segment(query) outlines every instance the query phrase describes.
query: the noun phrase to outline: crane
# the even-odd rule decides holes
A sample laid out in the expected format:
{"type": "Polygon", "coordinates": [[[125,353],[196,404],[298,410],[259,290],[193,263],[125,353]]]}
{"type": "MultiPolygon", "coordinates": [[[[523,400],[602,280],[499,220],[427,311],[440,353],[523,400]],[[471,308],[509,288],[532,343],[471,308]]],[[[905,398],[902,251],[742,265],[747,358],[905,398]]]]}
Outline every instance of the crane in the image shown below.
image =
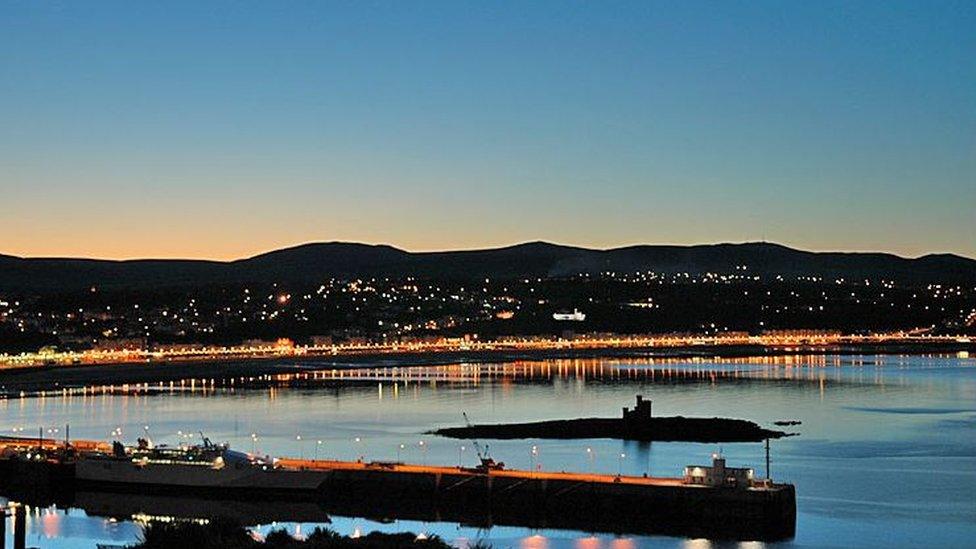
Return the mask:
{"type": "MultiPolygon", "coordinates": [[[[496,462],[490,455],[489,447],[486,443],[482,449],[482,445],[477,440],[472,440],[472,446],[475,448],[480,464],[477,469],[483,472],[487,472],[493,470],[503,470],[505,465],[503,462],[496,462]]],[[[471,427],[472,425],[465,411],[462,411],[462,415],[465,421],[467,427],[471,427]]]]}
{"type": "Polygon", "coordinates": [[[483,472],[488,472],[494,470],[503,470],[505,466],[504,462],[496,462],[490,455],[489,445],[485,445],[483,451],[480,444],[476,441],[471,441],[476,450],[480,463],[480,465],[476,468],[483,472]]]}

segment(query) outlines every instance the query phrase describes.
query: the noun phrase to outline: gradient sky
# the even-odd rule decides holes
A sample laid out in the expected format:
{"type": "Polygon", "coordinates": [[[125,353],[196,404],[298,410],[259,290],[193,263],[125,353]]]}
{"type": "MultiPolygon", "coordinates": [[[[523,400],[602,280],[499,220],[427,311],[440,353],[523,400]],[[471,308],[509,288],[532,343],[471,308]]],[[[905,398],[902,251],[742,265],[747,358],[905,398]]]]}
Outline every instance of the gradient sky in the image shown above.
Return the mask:
{"type": "Polygon", "coordinates": [[[638,243],[693,243],[763,239],[818,250],[885,250],[907,255],[946,251],[976,257],[976,2],[471,2],[58,2],[0,1],[0,253],[35,256],[234,258],[307,241],[344,240],[387,243],[414,250],[493,246],[538,239],[601,247],[638,243]]]}

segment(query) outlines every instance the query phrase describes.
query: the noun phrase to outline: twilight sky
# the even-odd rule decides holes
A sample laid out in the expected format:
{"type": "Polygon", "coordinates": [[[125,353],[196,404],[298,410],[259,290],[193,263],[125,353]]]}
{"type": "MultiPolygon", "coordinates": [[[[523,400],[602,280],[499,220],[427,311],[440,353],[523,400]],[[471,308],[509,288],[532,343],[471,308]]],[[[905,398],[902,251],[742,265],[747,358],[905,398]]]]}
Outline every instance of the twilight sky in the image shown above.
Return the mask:
{"type": "Polygon", "coordinates": [[[948,251],[976,258],[976,2],[786,2],[435,2],[81,2],[9,0],[0,3],[0,253],[35,256],[235,258],[306,241],[347,240],[391,244],[413,250],[484,247],[537,239],[599,247],[638,243],[694,243],[764,239],[816,250],[884,250],[906,255],[948,251]]]}

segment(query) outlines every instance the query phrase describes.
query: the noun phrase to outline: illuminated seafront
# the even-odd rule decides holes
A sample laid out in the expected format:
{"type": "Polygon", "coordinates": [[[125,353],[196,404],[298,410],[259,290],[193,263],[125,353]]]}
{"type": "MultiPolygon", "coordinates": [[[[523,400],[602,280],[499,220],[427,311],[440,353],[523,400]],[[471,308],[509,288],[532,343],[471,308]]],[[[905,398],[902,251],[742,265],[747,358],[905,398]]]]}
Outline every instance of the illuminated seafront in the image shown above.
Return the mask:
{"type": "Polygon", "coordinates": [[[813,352],[856,352],[861,348],[867,353],[943,350],[963,350],[976,349],[970,337],[958,335],[933,335],[910,332],[890,332],[865,335],[845,335],[841,333],[799,330],[759,335],[732,333],[720,335],[648,335],[642,336],[580,335],[569,338],[515,337],[492,340],[479,340],[477,336],[460,338],[441,338],[320,345],[296,345],[286,337],[264,345],[217,346],[195,345],[168,345],[151,348],[132,348],[77,351],[45,351],[15,354],[0,354],[0,369],[8,369],[63,365],[94,365],[157,362],[205,362],[296,357],[364,357],[371,360],[378,356],[399,357],[405,362],[428,355],[467,353],[499,354],[502,360],[507,360],[505,353],[614,352],[652,351],[656,350],[697,352],[708,351],[748,354],[757,350],[775,354],[813,352]]]}

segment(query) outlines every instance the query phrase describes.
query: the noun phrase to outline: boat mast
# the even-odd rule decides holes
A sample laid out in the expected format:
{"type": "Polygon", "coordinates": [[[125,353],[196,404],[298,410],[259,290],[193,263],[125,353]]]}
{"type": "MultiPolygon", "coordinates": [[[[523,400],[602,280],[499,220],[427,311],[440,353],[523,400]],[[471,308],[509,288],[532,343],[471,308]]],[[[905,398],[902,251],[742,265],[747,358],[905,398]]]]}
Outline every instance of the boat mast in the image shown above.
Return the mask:
{"type": "Polygon", "coordinates": [[[770,441],[768,437],[765,440],[765,453],[766,475],[766,479],[771,481],[770,472],[770,441]]]}

